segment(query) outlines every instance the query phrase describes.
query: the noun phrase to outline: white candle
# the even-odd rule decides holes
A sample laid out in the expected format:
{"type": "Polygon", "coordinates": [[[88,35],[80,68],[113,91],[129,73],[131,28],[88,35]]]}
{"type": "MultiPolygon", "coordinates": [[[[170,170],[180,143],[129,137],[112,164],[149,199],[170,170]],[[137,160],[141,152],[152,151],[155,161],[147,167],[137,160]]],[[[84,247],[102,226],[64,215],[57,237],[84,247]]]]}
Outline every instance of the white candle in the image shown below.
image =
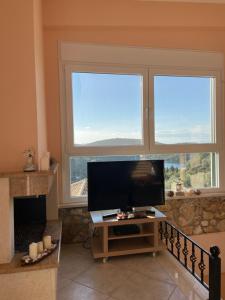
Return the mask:
{"type": "Polygon", "coordinates": [[[38,253],[42,253],[44,248],[43,246],[43,242],[41,241],[37,243],[38,253]]]}
{"type": "Polygon", "coordinates": [[[33,260],[37,258],[37,243],[31,243],[29,246],[29,255],[33,260]]]}
{"type": "Polygon", "coordinates": [[[43,238],[44,248],[46,249],[50,249],[51,247],[51,236],[44,236],[43,238]]]}

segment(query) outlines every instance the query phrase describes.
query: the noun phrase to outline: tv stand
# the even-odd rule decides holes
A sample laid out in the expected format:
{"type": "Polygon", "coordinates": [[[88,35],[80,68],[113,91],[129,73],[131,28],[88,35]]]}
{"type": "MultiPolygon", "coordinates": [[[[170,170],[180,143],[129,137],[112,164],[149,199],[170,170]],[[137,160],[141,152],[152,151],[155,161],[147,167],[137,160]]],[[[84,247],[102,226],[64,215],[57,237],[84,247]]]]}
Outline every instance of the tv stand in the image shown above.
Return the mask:
{"type": "Polygon", "coordinates": [[[161,250],[165,248],[164,244],[161,242],[159,234],[159,223],[166,220],[166,216],[159,211],[153,207],[154,214],[149,214],[145,217],[141,218],[135,218],[131,219],[119,220],[114,216],[111,218],[103,219],[104,211],[98,211],[90,212],[93,227],[95,230],[92,239],[92,252],[94,258],[102,258],[105,263],[108,257],[132,254],[141,253],[152,252],[154,253],[161,250]],[[125,225],[134,225],[138,226],[139,230],[135,232],[129,232],[121,234],[115,234],[114,228],[117,226],[122,226],[125,225]]]}

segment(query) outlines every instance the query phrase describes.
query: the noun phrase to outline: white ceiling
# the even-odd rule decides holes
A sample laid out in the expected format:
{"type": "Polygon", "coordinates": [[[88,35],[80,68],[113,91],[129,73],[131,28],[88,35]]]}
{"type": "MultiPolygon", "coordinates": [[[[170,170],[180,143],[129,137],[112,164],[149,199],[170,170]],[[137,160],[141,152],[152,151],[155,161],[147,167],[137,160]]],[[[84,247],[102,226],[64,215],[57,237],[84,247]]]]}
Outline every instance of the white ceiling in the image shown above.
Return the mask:
{"type": "Polygon", "coordinates": [[[139,0],[137,1],[150,2],[184,2],[199,3],[205,3],[220,4],[225,4],[225,0],[139,0]]]}

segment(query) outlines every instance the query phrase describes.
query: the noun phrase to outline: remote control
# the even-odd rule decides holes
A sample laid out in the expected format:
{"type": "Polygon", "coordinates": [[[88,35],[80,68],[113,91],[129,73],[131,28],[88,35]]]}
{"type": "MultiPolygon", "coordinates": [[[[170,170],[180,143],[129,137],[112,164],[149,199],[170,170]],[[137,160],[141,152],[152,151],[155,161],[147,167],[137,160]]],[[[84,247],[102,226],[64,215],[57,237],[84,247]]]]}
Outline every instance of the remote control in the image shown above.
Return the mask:
{"type": "Polygon", "coordinates": [[[112,213],[114,214],[109,214],[101,216],[103,217],[103,220],[109,218],[116,217],[117,215],[117,213],[112,213]]]}

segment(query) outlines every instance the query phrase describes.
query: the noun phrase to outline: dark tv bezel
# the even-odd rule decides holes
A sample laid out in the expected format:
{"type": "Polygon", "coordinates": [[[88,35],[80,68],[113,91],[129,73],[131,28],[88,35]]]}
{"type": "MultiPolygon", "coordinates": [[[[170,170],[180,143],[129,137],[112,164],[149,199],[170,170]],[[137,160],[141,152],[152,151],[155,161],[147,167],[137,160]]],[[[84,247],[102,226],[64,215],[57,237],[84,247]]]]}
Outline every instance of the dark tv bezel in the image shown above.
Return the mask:
{"type": "MultiPolygon", "coordinates": [[[[152,207],[165,204],[165,177],[164,160],[128,160],[126,161],[106,161],[88,162],[87,165],[87,177],[89,180],[90,168],[88,168],[92,165],[96,164],[100,165],[101,164],[124,163],[130,163],[147,162],[162,163],[162,173],[163,177],[162,188],[162,200],[160,203],[154,204],[156,203],[146,205],[134,206],[135,208],[142,207],[152,207]]],[[[93,203],[91,206],[89,200],[90,194],[89,183],[88,186],[88,211],[103,211],[119,209],[119,207],[112,207],[97,209],[93,209],[93,203]]]]}

